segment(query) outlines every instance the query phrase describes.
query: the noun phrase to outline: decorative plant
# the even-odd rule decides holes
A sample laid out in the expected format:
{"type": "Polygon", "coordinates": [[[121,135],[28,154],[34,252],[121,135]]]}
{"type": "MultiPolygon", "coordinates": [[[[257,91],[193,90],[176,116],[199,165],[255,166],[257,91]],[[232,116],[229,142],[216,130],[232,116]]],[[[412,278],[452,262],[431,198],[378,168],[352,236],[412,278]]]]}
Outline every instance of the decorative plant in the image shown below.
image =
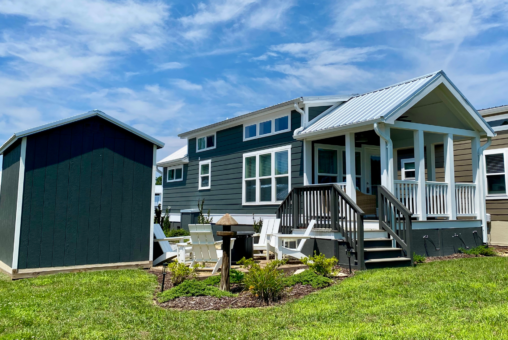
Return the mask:
{"type": "Polygon", "coordinates": [[[213,221],[213,217],[210,217],[210,210],[208,210],[207,216],[204,216],[203,212],[203,208],[205,200],[204,198],[202,201],[198,201],[199,216],[198,217],[198,224],[211,224],[213,221]]]}
{"type": "Polygon", "coordinates": [[[326,258],[325,254],[321,254],[317,255],[314,251],[314,256],[306,257],[301,260],[301,262],[308,266],[310,270],[314,271],[316,273],[327,277],[332,275],[332,273],[335,273],[334,267],[337,265],[338,261],[334,256],[330,258],[326,258]]]}
{"type": "Polygon", "coordinates": [[[161,225],[163,224],[161,222],[162,208],[160,203],[159,205],[155,207],[155,223],[161,225]]]}
{"type": "Polygon", "coordinates": [[[283,271],[278,269],[282,265],[286,263],[286,261],[277,260],[269,262],[263,269],[262,267],[252,259],[248,259],[242,258],[238,263],[248,270],[248,274],[245,274],[244,281],[245,286],[247,287],[250,293],[263,300],[268,304],[271,301],[277,301],[282,296],[285,286],[285,277],[283,271]]]}
{"type": "Polygon", "coordinates": [[[262,228],[263,222],[261,218],[257,221],[256,222],[255,216],[253,213],[253,226],[255,233],[259,233],[260,232],[262,228]]]}
{"type": "Polygon", "coordinates": [[[473,255],[478,256],[480,255],[485,256],[497,256],[497,254],[495,250],[484,245],[482,245],[469,249],[459,248],[459,251],[465,254],[473,255]]]}
{"type": "Polygon", "coordinates": [[[420,263],[424,263],[426,259],[426,257],[415,253],[413,253],[413,261],[415,264],[420,263]]]}
{"type": "Polygon", "coordinates": [[[203,265],[197,264],[191,267],[176,261],[169,263],[167,267],[172,281],[174,286],[176,286],[180,284],[186,280],[196,278],[197,274],[196,270],[203,265]]]}
{"type": "MultiPolygon", "coordinates": [[[[245,273],[235,269],[231,269],[230,272],[230,282],[234,284],[238,284],[242,283],[244,279],[245,273]]],[[[219,276],[210,276],[210,277],[204,280],[203,282],[204,282],[208,285],[217,286],[221,283],[220,282],[221,277],[219,276]]]]}
{"type": "Polygon", "coordinates": [[[183,283],[164,292],[159,295],[159,302],[164,302],[175,299],[179,297],[198,296],[210,296],[219,298],[224,296],[229,297],[235,296],[234,294],[227,292],[221,290],[216,287],[207,284],[203,281],[199,281],[194,279],[184,281],[183,283]]]}
{"type": "Polygon", "coordinates": [[[170,233],[171,229],[171,224],[169,220],[169,209],[166,209],[166,213],[165,216],[161,219],[163,219],[162,228],[166,236],[170,233]]]}
{"type": "Polygon", "coordinates": [[[303,285],[312,285],[313,288],[323,288],[329,286],[333,282],[332,279],[323,276],[315,273],[314,271],[309,269],[302,272],[298,274],[289,276],[285,278],[285,282],[286,286],[293,286],[299,283],[303,285]]]}

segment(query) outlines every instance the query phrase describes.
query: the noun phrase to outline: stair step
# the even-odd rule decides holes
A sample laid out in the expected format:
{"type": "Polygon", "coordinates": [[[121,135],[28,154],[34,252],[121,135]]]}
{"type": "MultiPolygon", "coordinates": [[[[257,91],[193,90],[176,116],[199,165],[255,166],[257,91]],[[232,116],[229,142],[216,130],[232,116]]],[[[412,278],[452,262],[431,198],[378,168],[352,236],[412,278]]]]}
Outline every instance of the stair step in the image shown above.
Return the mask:
{"type": "Polygon", "coordinates": [[[402,249],[402,248],[384,247],[378,247],[374,248],[365,248],[364,251],[367,252],[373,252],[390,251],[401,251],[402,249]]]}
{"type": "Polygon", "coordinates": [[[365,260],[366,265],[367,264],[372,263],[380,263],[393,262],[397,262],[410,261],[411,259],[407,257],[398,257],[396,258],[389,258],[377,259],[365,260]]]}
{"type": "Polygon", "coordinates": [[[379,241],[392,241],[392,239],[388,238],[370,238],[368,239],[364,239],[364,242],[379,241]]]}
{"type": "Polygon", "coordinates": [[[365,265],[366,269],[378,269],[383,268],[402,267],[406,267],[411,266],[411,259],[407,257],[397,257],[393,258],[382,258],[365,260],[365,265]]]}

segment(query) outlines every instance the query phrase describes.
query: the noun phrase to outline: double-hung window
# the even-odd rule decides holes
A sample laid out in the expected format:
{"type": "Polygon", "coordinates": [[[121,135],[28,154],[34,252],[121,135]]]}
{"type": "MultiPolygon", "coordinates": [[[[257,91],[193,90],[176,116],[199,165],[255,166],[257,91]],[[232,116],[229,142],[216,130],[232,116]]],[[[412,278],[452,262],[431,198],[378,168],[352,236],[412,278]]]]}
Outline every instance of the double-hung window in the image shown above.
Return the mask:
{"type": "Polygon", "coordinates": [[[416,176],[415,160],[416,159],[413,158],[409,159],[402,159],[401,162],[401,176],[402,180],[415,180],[416,176]]]}
{"type": "Polygon", "coordinates": [[[167,168],[167,182],[183,181],[183,166],[181,165],[179,166],[167,168]]]}
{"type": "Polygon", "coordinates": [[[196,151],[199,152],[207,150],[214,149],[216,146],[216,134],[206,136],[197,138],[196,151]]]}
{"type": "Polygon", "coordinates": [[[291,180],[290,177],[290,159],[291,146],[283,147],[260,151],[244,154],[243,161],[243,205],[256,204],[260,205],[267,204],[278,204],[285,199],[288,194],[291,180]]]}
{"type": "Polygon", "coordinates": [[[506,166],[508,158],[508,149],[495,149],[493,150],[488,150],[484,152],[485,162],[486,175],[487,189],[487,196],[494,197],[498,196],[505,197],[507,194],[506,187],[507,179],[507,175],[506,166]]]}
{"type": "Polygon", "coordinates": [[[207,161],[203,161],[199,162],[199,190],[206,189],[210,189],[211,187],[211,160],[205,160],[207,161]]]}
{"type": "Polygon", "coordinates": [[[244,141],[257,138],[264,137],[284,132],[290,131],[290,115],[285,115],[280,117],[269,119],[261,120],[261,121],[244,124],[244,141]]]}

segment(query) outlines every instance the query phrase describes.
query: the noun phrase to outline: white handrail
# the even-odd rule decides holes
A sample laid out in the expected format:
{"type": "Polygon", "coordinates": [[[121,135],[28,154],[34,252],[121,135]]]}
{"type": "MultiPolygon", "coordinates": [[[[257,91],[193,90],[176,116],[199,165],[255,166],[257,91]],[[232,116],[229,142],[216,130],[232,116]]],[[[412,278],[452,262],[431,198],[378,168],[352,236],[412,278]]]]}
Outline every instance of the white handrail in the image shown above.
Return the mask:
{"type": "Polygon", "coordinates": [[[456,183],[455,188],[456,202],[457,212],[457,216],[476,216],[475,194],[476,196],[476,185],[473,183],[456,183]]]}

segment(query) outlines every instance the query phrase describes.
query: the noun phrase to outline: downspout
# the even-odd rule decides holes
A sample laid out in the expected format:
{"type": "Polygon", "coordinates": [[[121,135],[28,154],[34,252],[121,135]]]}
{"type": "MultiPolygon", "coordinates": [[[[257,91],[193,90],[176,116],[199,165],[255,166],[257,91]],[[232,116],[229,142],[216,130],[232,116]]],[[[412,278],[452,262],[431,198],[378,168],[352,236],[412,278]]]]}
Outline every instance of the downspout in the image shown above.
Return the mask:
{"type": "Polygon", "coordinates": [[[480,197],[480,209],[483,211],[482,216],[482,231],[483,241],[486,245],[488,243],[487,222],[486,202],[485,187],[486,178],[484,172],[484,168],[485,168],[483,160],[484,160],[483,153],[491,144],[492,140],[492,137],[487,137],[487,142],[482,146],[478,150],[478,155],[479,159],[478,160],[479,168],[480,175],[479,176],[481,183],[478,189],[480,197]]]}
{"type": "Polygon", "coordinates": [[[382,139],[385,141],[387,150],[386,149],[387,174],[388,178],[387,179],[387,183],[389,183],[389,187],[388,190],[392,191],[393,187],[392,182],[393,184],[393,167],[390,160],[393,159],[393,143],[390,137],[383,132],[379,129],[378,123],[374,123],[374,130],[377,135],[382,139]]]}
{"type": "MultiPolygon", "coordinates": [[[[309,145],[307,141],[303,140],[303,157],[304,185],[308,185],[312,183],[312,178],[311,180],[312,174],[311,176],[312,172],[309,168],[309,165],[311,169],[313,165],[311,165],[306,163],[308,163],[307,155],[308,157],[309,149],[308,151],[309,145]],[[310,171],[310,176],[309,174],[310,171]]],[[[305,112],[301,109],[297,103],[294,103],[294,107],[297,112],[301,114],[301,118],[302,126],[294,131],[294,136],[298,135],[301,131],[303,131],[305,127],[304,122],[305,112]]]]}
{"type": "Polygon", "coordinates": [[[298,135],[304,128],[303,120],[304,118],[305,112],[300,108],[299,107],[298,103],[294,103],[294,107],[297,112],[301,114],[301,118],[302,126],[294,131],[294,136],[298,135]]]}

